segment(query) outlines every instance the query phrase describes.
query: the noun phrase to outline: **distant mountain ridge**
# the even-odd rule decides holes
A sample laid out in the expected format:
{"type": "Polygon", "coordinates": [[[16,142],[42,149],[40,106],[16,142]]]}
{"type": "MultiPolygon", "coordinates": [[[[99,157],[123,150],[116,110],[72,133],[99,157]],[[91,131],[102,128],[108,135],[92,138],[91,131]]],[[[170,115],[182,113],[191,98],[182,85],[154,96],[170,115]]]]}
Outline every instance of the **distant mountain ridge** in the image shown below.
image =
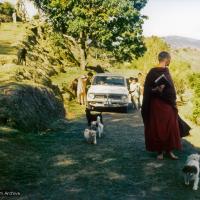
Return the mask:
{"type": "Polygon", "coordinates": [[[163,38],[171,47],[176,49],[183,48],[189,48],[196,49],[200,50],[200,40],[191,38],[184,37],[178,36],[168,36],[163,38]]]}

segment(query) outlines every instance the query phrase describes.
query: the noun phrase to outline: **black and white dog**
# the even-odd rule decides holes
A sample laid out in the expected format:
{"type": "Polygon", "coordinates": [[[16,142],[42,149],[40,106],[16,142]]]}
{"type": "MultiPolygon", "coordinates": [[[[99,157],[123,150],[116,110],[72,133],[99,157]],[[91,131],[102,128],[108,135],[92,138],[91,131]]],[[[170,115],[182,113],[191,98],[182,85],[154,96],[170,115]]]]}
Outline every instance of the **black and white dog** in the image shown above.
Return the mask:
{"type": "Polygon", "coordinates": [[[94,114],[92,114],[90,109],[86,108],[85,113],[86,111],[86,119],[87,117],[88,126],[90,127],[92,122],[95,121],[97,121],[97,118],[99,115],[101,123],[103,124],[103,120],[102,113],[94,114]]]}
{"type": "Polygon", "coordinates": [[[101,138],[104,132],[104,126],[101,122],[100,116],[97,116],[97,120],[96,121],[92,121],[91,124],[90,128],[92,129],[90,130],[95,130],[97,133],[99,138],[101,138]]]}
{"type": "Polygon", "coordinates": [[[100,138],[101,138],[104,130],[103,120],[102,113],[94,114],[90,113],[92,112],[87,108],[86,109],[86,116],[89,128],[92,130],[96,131],[99,137],[100,138]]]}
{"type": "Polygon", "coordinates": [[[200,155],[198,154],[190,154],[192,155],[188,156],[186,163],[183,169],[184,175],[184,180],[186,185],[189,185],[190,183],[190,181],[194,181],[193,190],[197,190],[198,189],[199,177],[199,171],[200,173],[199,167],[200,155]]]}

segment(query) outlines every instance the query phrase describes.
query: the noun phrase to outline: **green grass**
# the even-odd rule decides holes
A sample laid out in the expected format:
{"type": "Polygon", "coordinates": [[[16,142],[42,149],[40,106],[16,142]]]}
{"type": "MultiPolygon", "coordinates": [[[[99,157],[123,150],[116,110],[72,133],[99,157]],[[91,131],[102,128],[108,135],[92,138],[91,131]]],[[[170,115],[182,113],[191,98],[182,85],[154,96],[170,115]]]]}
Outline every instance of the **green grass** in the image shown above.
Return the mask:
{"type": "Polygon", "coordinates": [[[2,23],[0,26],[0,54],[7,55],[15,55],[17,51],[18,43],[18,42],[22,40],[25,32],[25,25],[21,23],[14,24],[12,23],[2,23]]]}
{"type": "Polygon", "coordinates": [[[74,79],[79,77],[80,76],[84,74],[88,74],[87,73],[86,71],[81,71],[80,68],[72,67],[73,68],[68,68],[66,73],[59,73],[58,75],[51,77],[52,82],[60,87],[65,86],[63,85],[67,85],[67,86],[71,84],[71,83],[74,79]]]}
{"type": "Polygon", "coordinates": [[[200,50],[198,50],[187,48],[189,49],[184,49],[174,50],[172,51],[173,53],[174,58],[178,60],[188,62],[191,66],[192,70],[195,72],[199,72],[200,70],[200,50]]]}

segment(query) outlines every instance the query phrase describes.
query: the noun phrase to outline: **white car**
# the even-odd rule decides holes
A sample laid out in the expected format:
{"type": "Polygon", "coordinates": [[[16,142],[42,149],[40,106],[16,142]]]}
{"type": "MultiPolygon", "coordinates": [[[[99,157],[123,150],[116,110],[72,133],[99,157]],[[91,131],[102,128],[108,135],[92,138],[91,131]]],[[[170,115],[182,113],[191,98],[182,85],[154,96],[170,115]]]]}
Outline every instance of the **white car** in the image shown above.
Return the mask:
{"type": "Polygon", "coordinates": [[[87,96],[87,101],[88,107],[89,109],[102,108],[119,108],[123,109],[124,113],[128,111],[129,98],[129,94],[127,86],[126,78],[120,75],[101,73],[103,74],[98,74],[94,76],[91,86],[88,91],[87,96]]]}

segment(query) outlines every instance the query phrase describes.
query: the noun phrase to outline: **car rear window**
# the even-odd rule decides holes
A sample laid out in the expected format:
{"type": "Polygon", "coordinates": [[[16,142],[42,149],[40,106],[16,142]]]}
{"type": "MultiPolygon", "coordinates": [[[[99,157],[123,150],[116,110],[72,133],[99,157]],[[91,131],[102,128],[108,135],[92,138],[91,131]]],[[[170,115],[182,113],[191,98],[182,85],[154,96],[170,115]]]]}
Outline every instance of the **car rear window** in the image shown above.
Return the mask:
{"type": "Polygon", "coordinates": [[[93,85],[105,85],[120,86],[125,86],[125,81],[124,77],[118,76],[96,76],[95,78],[94,76],[93,85]]]}

